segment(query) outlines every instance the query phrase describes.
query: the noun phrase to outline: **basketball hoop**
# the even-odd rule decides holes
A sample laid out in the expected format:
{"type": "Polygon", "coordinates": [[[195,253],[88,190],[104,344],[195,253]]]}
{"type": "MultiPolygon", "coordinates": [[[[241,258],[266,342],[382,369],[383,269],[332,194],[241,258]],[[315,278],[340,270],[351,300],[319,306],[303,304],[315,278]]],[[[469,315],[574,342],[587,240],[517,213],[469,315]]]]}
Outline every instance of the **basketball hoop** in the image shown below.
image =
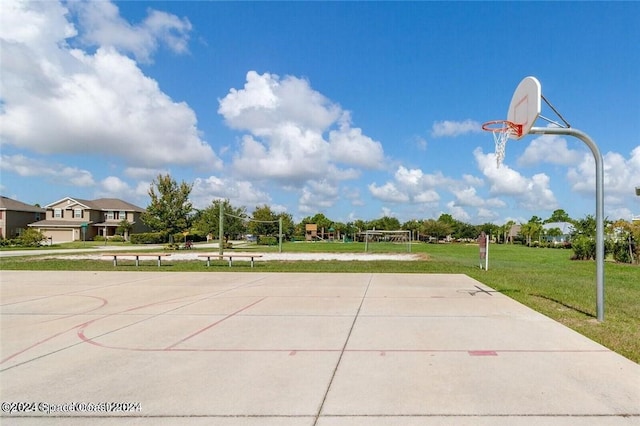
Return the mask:
{"type": "Polygon", "coordinates": [[[495,150],[497,166],[500,167],[505,155],[506,143],[510,137],[517,138],[522,137],[522,125],[514,123],[508,120],[496,120],[492,121],[488,121],[481,126],[484,131],[492,132],[495,144],[495,150]]]}

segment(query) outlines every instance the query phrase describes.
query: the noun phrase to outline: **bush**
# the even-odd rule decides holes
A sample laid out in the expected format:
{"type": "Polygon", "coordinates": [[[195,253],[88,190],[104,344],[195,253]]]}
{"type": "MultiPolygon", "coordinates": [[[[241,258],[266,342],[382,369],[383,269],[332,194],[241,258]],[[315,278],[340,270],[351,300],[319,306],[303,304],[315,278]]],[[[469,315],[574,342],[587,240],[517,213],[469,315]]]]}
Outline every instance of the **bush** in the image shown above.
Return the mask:
{"type": "Polygon", "coordinates": [[[161,244],[167,242],[167,237],[165,233],[157,232],[153,232],[149,233],[139,233],[130,235],[130,240],[132,244],[161,244]]]}
{"type": "Polygon", "coordinates": [[[257,244],[262,245],[276,245],[278,244],[278,240],[276,237],[272,236],[259,236],[258,239],[257,244]]]}
{"type": "Polygon", "coordinates": [[[625,263],[632,263],[632,259],[630,251],[629,242],[627,241],[621,240],[614,243],[613,248],[613,257],[616,262],[625,263]]]}
{"type": "Polygon", "coordinates": [[[109,239],[110,242],[124,242],[125,240],[123,236],[119,235],[115,235],[110,238],[109,239]]]}
{"type": "Polygon", "coordinates": [[[32,228],[28,228],[22,232],[22,233],[18,238],[19,245],[26,246],[39,246],[41,242],[45,240],[45,236],[42,232],[32,228]]]}
{"type": "Polygon", "coordinates": [[[579,236],[574,238],[572,242],[572,248],[574,252],[573,260],[586,260],[595,259],[596,255],[596,247],[595,240],[591,238],[584,236],[579,236]]]}

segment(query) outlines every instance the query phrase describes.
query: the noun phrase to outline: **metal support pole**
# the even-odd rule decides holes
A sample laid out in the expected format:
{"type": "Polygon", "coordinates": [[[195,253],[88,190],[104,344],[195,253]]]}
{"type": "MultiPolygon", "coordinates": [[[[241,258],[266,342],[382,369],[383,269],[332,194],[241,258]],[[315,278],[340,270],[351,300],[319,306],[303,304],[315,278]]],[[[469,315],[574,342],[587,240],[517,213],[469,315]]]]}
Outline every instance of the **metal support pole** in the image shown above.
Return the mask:
{"type": "Polygon", "coordinates": [[[224,206],[222,200],[219,204],[219,255],[222,255],[224,250],[224,232],[223,228],[224,224],[224,206]]]}
{"type": "Polygon", "coordinates": [[[282,253],[282,245],[283,227],[283,221],[282,217],[279,217],[279,253],[282,253]]]}
{"type": "Polygon", "coordinates": [[[595,159],[596,173],[596,300],[597,320],[601,322],[604,321],[604,174],[603,159],[599,149],[593,140],[586,134],[579,130],[571,128],[564,128],[548,127],[542,128],[536,127],[532,127],[528,134],[542,134],[565,135],[573,136],[583,141],[590,149],[595,159]]]}

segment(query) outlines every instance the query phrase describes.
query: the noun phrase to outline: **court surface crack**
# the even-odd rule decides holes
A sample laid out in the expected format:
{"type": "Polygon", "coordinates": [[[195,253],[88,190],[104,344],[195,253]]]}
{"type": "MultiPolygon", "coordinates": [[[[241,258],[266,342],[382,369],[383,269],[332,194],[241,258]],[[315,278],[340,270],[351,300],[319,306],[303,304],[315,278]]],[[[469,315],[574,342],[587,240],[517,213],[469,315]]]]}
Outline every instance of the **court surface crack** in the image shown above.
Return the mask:
{"type": "Polygon", "coordinates": [[[373,275],[370,275],[363,295],[346,338],[342,348],[337,362],[335,366],[330,380],[317,413],[314,420],[313,426],[316,426],[321,415],[329,392],[331,388],[347,346],[348,344],[356,322],[360,314],[361,309],[366,298],[371,282],[373,278],[373,275]]]}

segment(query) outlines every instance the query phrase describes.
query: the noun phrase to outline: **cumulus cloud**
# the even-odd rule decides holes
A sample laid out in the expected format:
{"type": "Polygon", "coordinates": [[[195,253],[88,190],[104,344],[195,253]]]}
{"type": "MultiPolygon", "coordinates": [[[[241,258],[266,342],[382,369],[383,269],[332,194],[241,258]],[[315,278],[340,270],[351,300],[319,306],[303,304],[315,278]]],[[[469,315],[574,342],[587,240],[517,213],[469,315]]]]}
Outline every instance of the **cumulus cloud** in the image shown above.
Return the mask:
{"type": "Polygon", "coordinates": [[[559,135],[543,135],[532,140],[523,153],[517,160],[518,166],[531,166],[536,164],[545,163],[560,165],[574,165],[581,161],[583,154],[581,151],[569,149],[567,145],[567,140],[559,135]]]}
{"type": "Polygon", "coordinates": [[[385,202],[399,203],[400,202],[408,202],[420,204],[429,204],[439,202],[440,196],[436,189],[437,188],[455,184],[455,180],[445,177],[440,171],[433,174],[426,174],[420,169],[409,169],[403,166],[399,166],[394,175],[393,181],[388,182],[381,186],[379,186],[374,183],[369,185],[369,190],[373,197],[385,202]]]}
{"type": "Polygon", "coordinates": [[[55,183],[80,187],[88,187],[93,186],[95,182],[91,172],[82,169],[48,161],[44,161],[36,158],[30,158],[20,154],[14,155],[1,155],[0,170],[13,173],[23,177],[41,177],[50,180],[55,183]]]}
{"type": "Polygon", "coordinates": [[[361,129],[352,127],[349,113],[312,88],[307,80],[291,76],[281,78],[275,74],[265,73],[261,75],[254,71],[248,71],[243,89],[232,88],[226,96],[220,100],[218,112],[230,127],[247,133],[242,137],[240,149],[233,161],[234,171],[242,176],[257,179],[275,179],[289,182],[301,187],[309,180],[317,180],[331,174],[333,178],[351,179],[359,173],[351,168],[377,169],[383,166],[383,151],[380,143],[363,134],[361,129]],[[347,173],[339,165],[347,166],[347,173]]]}
{"type": "Polygon", "coordinates": [[[450,214],[457,220],[464,222],[470,222],[471,217],[464,209],[464,208],[458,205],[453,201],[447,202],[447,207],[450,214]]]}
{"type": "Polygon", "coordinates": [[[324,179],[317,181],[309,181],[302,190],[302,194],[299,199],[298,206],[301,213],[312,213],[325,210],[326,209],[333,206],[339,198],[339,189],[336,184],[326,179],[324,179]]]}
{"type": "MultiPolygon", "coordinates": [[[[635,194],[635,186],[640,185],[640,144],[631,151],[628,159],[619,153],[611,152],[606,153],[603,157],[604,169],[604,187],[606,200],[607,204],[614,204],[611,207],[622,204],[635,194]]],[[[585,153],[578,164],[568,170],[567,177],[573,190],[584,195],[592,196],[595,192],[595,162],[592,153],[585,153]]]]}
{"type": "Polygon", "coordinates": [[[391,182],[388,182],[382,186],[378,186],[374,183],[368,185],[369,190],[374,197],[381,200],[386,202],[399,203],[404,203],[409,201],[409,197],[407,193],[402,191],[397,188],[395,184],[391,182]]]}
{"type": "Polygon", "coordinates": [[[198,178],[194,181],[190,198],[195,208],[201,209],[210,206],[214,199],[229,199],[233,205],[240,206],[252,206],[266,204],[270,204],[271,200],[270,195],[255,187],[250,181],[237,180],[212,176],[206,178],[198,178]]]}
{"type": "Polygon", "coordinates": [[[69,3],[69,7],[79,15],[79,25],[82,30],[81,40],[88,45],[114,47],[124,53],[130,53],[140,62],[151,62],[151,58],[160,44],[164,44],[167,48],[176,53],[184,53],[188,51],[189,33],[193,27],[187,18],[181,19],[174,15],[151,9],[143,21],[137,25],[133,25],[120,17],[118,7],[110,2],[100,1],[82,1],[69,3]]]}
{"type": "Polygon", "coordinates": [[[512,169],[507,165],[503,164],[499,169],[495,161],[495,153],[485,154],[478,147],[473,153],[479,169],[485,177],[490,186],[489,190],[490,194],[497,197],[504,196],[509,196],[516,199],[519,206],[525,209],[534,211],[545,210],[550,210],[558,208],[558,203],[553,193],[550,188],[550,179],[546,174],[542,173],[536,174],[529,178],[512,169]]]}
{"type": "MultiPolygon", "coordinates": [[[[41,2],[21,3],[9,0],[3,4],[2,24],[0,28],[0,41],[3,54],[3,77],[1,87],[3,108],[0,114],[0,140],[17,148],[44,154],[74,154],[112,156],[133,167],[157,167],[169,164],[193,165],[211,169],[219,168],[222,164],[209,145],[201,139],[194,111],[185,102],[175,102],[160,89],[156,81],[144,75],[136,62],[117,49],[127,49],[114,40],[106,44],[110,34],[114,37],[124,24],[113,5],[103,2],[73,3],[70,10],[57,2],[41,2]],[[76,9],[100,22],[84,21],[82,36],[97,44],[97,49],[92,52],[68,46],[78,33],[68,15],[76,9]],[[95,18],[103,8],[108,12],[104,19],[95,18]]],[[[171,16],[150,12],[146,26],[135,27],[135,32],[157,41],[160,36],[167,43],[177,29],[167,22],[171,16]]],[[[172,49],[180,52],[179,42],[174,40],[172,49]]],[[[139,51],[151,54],[155,48],[147,47],[139,51]]],[[[183,20],[180,32],[190,28],[183,20]]]]}
{"type": "Polygon", "coordinates": [[[468,119],[463,121],[451,121],[447,120],[433,123],[431,134],[434,137],[454,137],[470,133],[477,133],[481,131],[481,123],[468,119]]]}

